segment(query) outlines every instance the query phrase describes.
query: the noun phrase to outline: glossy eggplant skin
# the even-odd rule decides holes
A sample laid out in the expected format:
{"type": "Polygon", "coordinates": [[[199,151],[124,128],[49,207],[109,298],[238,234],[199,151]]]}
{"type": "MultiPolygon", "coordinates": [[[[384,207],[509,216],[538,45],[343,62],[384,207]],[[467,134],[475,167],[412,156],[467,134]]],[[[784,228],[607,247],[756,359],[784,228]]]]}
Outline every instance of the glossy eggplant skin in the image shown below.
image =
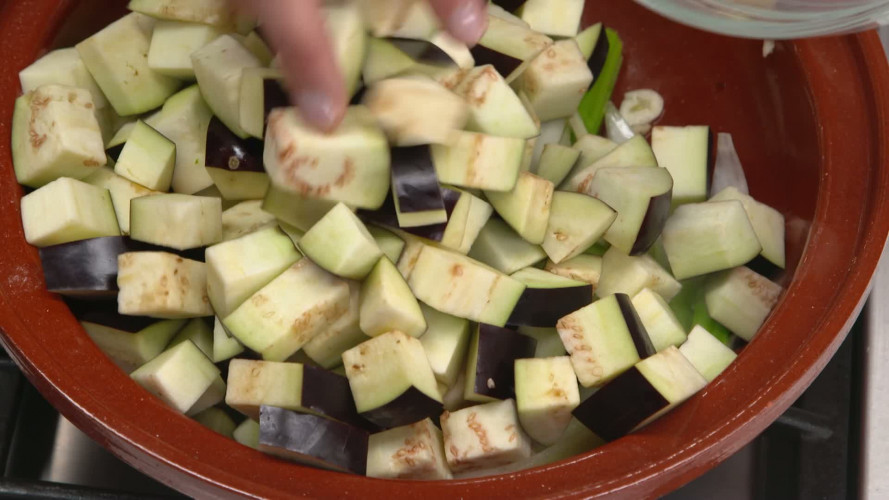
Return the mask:
{"type": "Polygon", "coordinates": [[[285,107],[290,106],[289,98],[288,97],[280,82],[276,79],[267,79],[264,81],[263,94],[264,117],[267,119],[270,112],[274,109],[280,107],[285,107]]]}
{"type": "Polygon", "coordinates": [[[479,324],[478,329],[478,350],[474,386],[475,393],[497,399],[515,398],[514,365],[515,359],[533,358],[536,350],[536,339],[519,333],[511,329],[484,324],[479,324]]]}
{"type": "Polygon", "coordinates": [[[598,76],[602,71],[606,61],[610,48],[610,44],[607,37],[605,27],[603,26],[592,54],[588,60],[588,66],[594,76],[598,76]]]}
{"type": "Polygon", "coordinates": [[[242,139],[233,133],[217,118],[213,116],[208,128],[206,146],[206,166],[212,168],[218,168],[226,170],[244,172],[264,172],[263,159],[263,141],[254,138],[242,139]]]}
{"type": "MultiPolygon", "coordinates": [[[[394,228],[399,228],[397,215],[393,198],[390,194],[380,208],[374,211],[364,210],[359,210],[358,215],[362,220],[394,228]]],[[[442,223],[424,226],[401,228],[404,231],[408,233],[435,241],[441,241],[447,227],[447,223],[442,223]]],[[[440,188],[445,210],[449,218],[461,196],[460,192],[450,189],[442,187],[440,188]]]]}
{"type": "Polygon", "coordinates": [[[387,404],[359,414],[365,419],[382,429],[389,429],[418,422],[428,417],[437,422],[443,410],[442,403],[431,398],[416,388],[412,386],[387,404]]]}
{"type": "Polygon", "coordinates": [[[593,285],[587,285],[562,288],[526,288],[507,322],[508,325],[516,326],[545,327],[553,328],[561,318],[593,302],[593,285]]]}
{"type": "Polygon", "coordinates": [[[513,12],[517,10],[524,2],[524,0],[493,0],[492,3],[499,6],[505,10],[509,12],[513,12]]]}
{"type": "Polygon", "coordinates": [[[286,459],[318,466],[338,471],[364,475],[366,471],[366,463],[369,434],[365,431],[344,423],[309,414],[302,414],[287,410],[263,405],[260,409],[260,425],[259,450],[286,459]]]}
{"type": "Polygon", "coordinates": [[[114,299],[118,291],[116,279],[118,270],[117,263],[118,256],[123,253],[142,251],[170,251],[191,259],[203,261],[203,249],[191,250],[187,252],[179,252],[149,244],[135,241],[123,236],[112,236],[77,241],[41,248],[39,253],[48,290],[65,296],[114,299]]]}
{"type": "Polygon", "coordinates": [[[640,255],[645,253],[652,247],[659,237],[670,214],[672,201],[672,189],[660,195],[655,196],[651,198],[649,204],[630,254],[634,256],[640,255]]]}
{"type": "Polygon", "coordinates": [[[502,75],[509,75],[525,62],[521,60],[480,45],[476,45],[470,51],[476,63],[476,66],[491,65],[502,75]]]}
{"type": "Polygon", "coordinates": [[[74,316],[80,321],[93,323],[126,332],[136,333],[162,320],[147,317],[122,315],[118,313],[116,301],[100,301],[69,299],[65,301],[74,316]]]}
{"type": "Polygon", "coordinates": [[[409,213],[440,210],[445,209],[442,190],[439,184],[432,158],[430,146],[425,145],[410,147],[397,147],[391,149],[392,178],[393,194],[398,200],[398,207],[402,213],[409,213]]]}
{"type": "Polygon", "coordinates": [[[332,372],[310,365],[303,365],[303,381],[301,399],[303,407],[316,413],[325,415],[343,422],[371,432],[378,430],[376,426],[358,415],[347,378],[332,372]]]}
{"type": "Polygon", "coordinates": [[[574,417],[605,441],[612,441],[624,436],[645,420],[669,405],[668,401],[658,392],[635,366],[608,383],[579,405],[573,412],[574,417]]]}
{"type": "Polygon", "coordinates": [[[645,359],[656,354],[657,352],[653,345],[649,335],[633,305],[629,296],[618,292],[615,297],[640,359],[645,359]]]}
{"type": "Polygon", "coordinates": [[[391,43],[400,50],[418,62],[422,63],[440,65],[452,65],[456,64],[452,57],[436,45],[428,41],[394,37],[384,39],[391,43]]]}

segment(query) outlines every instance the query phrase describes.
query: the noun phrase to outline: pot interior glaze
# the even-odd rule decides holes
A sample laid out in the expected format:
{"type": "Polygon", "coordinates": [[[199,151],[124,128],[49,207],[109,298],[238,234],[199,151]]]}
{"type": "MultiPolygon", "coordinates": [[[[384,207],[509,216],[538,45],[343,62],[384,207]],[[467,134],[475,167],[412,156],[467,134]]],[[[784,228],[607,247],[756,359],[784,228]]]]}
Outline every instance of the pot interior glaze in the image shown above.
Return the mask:
{"type": "MultiPolygon", "coordinates": [[[[841,342],[861,307],[889,230],[889,207],[881,193],[889,192],[887,157],[888,68],[876,33],[777,44],[774,54],[764,59],[760,42],[716,36],[662,20],[632,1],[589,1],[586,22],[602,21],[618,30],[625,43],[625,62],[616,97],[633,88],[654,88],[664,95],[667,108],[660,125],[706,124],[733,135],[754,196],[782,211],[787,221],[789,267],[782,280],[788,290],[758,336],[722,376],[679,409],[640,432],[559,464],[505,476],[442,483],[383,481],[308,468],[280,461],[235,443],[173,412],[132,382],[97,349],[60,300],[46,291],[36,250],[24,242],[19,210],[20,188],[15,182],[8,140],[0,141],[0,243],[0,340],[38,389],[71,421],[124,460],[169,485],[191,495],[282,497],[289,495],[372,498],[409,495],[430,498],[555,497],[613,495],[636,498],[659,495],[684,484],[742,447],[783,412],[814,378],[841,342]]],[[[0,15],[0,43],[6,67],[0,76],[0,136],[9,138],[14,98],[21,92],[16,73],[49,47],[69,46],[123,13],[125,2],[32,0],[5,3],[0,15]]]]}

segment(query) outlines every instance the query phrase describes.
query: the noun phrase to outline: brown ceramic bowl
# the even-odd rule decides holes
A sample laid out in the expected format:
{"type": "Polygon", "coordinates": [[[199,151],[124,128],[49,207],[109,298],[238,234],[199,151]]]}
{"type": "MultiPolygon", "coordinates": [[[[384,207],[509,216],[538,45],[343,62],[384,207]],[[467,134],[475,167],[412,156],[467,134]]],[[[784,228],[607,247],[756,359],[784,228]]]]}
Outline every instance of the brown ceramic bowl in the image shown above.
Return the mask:
{"type": "MultiPolygon", "coordinates": [[[[682,485],[735,452],[779,416],[809,384],[840,344],[860,309],[889,230],[889,129],[889,69],[875,33],[780,44],[770,57],[762,58],[762,43],[717,37],[663,21],[627,0],[590,2],[588,20],[600,19],[619,30],[625,41],[625,66],[618,90],[652,86],[667,98],[666,124],[708,123],[717,131],[732,132],[748,173],[753,195],[781,210],[787,219],[789,259],[787,292],[758,336],[719,379],[676,411],[638,433],[562,463],[506,476],[444,483],[382,481],[307,468],[274,459],[230,441],[177,414],[134,384],[97,349],[59,299],[46,292],[36,249],[24,242],[18,206],[22,191],[14,179],[7,139],[0,146],[0,235],[3,251],[0,260],[0,322],[3,344],[41,392],[72,422],[131,465],[190,495],[280,497],[287,495],[370,498],[388,496],[468,498],[614,495],[635,498],[658,495],[682,485]]],[[[31,0],[27,2],[5,2],[0,10],[0,49],[5,67],[0,82],[0,137],[9,138],[13,101],[19,92],[17,73],[49,46],[70,45],[122,13],[124,2],[31,0]]]]}

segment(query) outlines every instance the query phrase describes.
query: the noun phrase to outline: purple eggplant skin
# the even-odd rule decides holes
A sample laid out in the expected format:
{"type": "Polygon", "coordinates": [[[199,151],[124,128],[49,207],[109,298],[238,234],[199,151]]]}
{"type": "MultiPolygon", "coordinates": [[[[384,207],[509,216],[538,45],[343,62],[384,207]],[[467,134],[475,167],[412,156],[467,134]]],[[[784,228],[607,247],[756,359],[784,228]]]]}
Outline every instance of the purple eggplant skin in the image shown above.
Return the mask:
{"type": "Polygon", "coordinates": [[[417,62],[421,63],[437,65],[455,65],[457,64],[450,55],[439,47],[429,41],[394,37],[384,39],[391,43],[400,50],[408,55],[417,62]]]}
{"type": "Polygon", "coordinates": [[[505,10],[511,13],[515,11],[523,4],[525,0],[493,0],[492,3],[499,6],[505,10]]]}
{"type": "Polygon", "coordinates": [[[344,423],[309,414],[304,414],[269,406],[261,406],[260,411],[260,425],[259,450],[289,460],[342,472],[348,472],[361,475],[365,475],[369,433],[363,430],[344,423]]]}
{"type": "MultiPolygon", "coordinates": [[[[377,224],[386,227],[399,228],[398,220],[393,199],[390,192],[380,209],[374,210],[360,210],[356,213],[363,221],[377,224]]],[[[400,229],[408,233],[434,241],[441,242],[448,223],[440,223],[427,226],[420,226],[400,229]]],[[[444,207],[449,218],[461,196],[460,192],[448,188],[440,187],[444,207]]]]}
{"type": "Polygon", "coordinates": [[[649,201],[647,209],[635,241],[632,248],[630,255],[637,256],[646,253],[654,244],[660,236],[671,210],[672,198],[672,189],[664,193],[653,197],[649,201]]]}
{"type": "Polygon", "coordinates": [[[667,401],[634,366],[608,383],[583,402],[572,412],[574,417],[603,440],[612,441],[623,437],[646,419],[669,405],[667,401]]]}
{"type": "Polygon", "coordinates": [[[125,332],[136,333],[160,321],[159,319],[140,316],[119,315],[116,301],[100,301],[66,298],[65,302],[77,320],[83,322],[88,322],[104,326],[125,332]]]}
{"type": "Polygon", "coordinates": [[[654,347],[649,335],[633,305],[629,296],[618,292],[615,297],[635,347],[640,359],[645,359],[657,353],[654,347]]]}
{"type": "Polygon", "coordinates": [[[263,141],[253,138],[243,139],[232,133],[218,118],[213,117],[210,122],[207,133],[206,150],[206,167],[241,172],[264,172],[263,159],[263,141]]]}
{"type": "Polygon", "coordinates": [[[526,288],[507,322],[507,325],[537,327],[555,327],[558,320],[567,315],[592,303],[593,299],[593,285],[587,285],[558,288],[526,288]]]}
{"type": "Polygon", "coordinates": [[[67,296],[98,299],[115,299],[118,291],[117,282],[117,257],[123,253],[141,251],[166,251],[178,254],[190,259],[204,261],[204,249],[199,249],[181,252],[150,244],[134,241],[127,237],[119,236],[112,236],[77,241],[41,248],[39,254],[43,268],[47,289],[51,292],[67,296]]]}
{"type": "Polygon", "coordinates": [[[436,421],[443,411],[442,403],[431,398],[416,388],[412,386],[397,397],[384,405],[360,414],[363,418],[382,429],[388,429],[414,423],[423,420],[428,417],[436,421]]]}
{"type": "Polygon", "coordinates": [[[479,44],[473,47],[470,51],[476,63],[476,66],[491,65],[502,75],[509,75],[525,62],[520,59],[512,57],[479,44]]]}
{"type": "Polygon", "coordinates": [[[263,95],[263,112],[266,120],[271,111],[276,108],[290,106],[290,102],[286,92],[282,86],[280,79],[274,78],[268,78],[264,80],[263,95]]]}
{"type": "Polygon", "coordinates": [[[398,207],[402,213],[409,213],[441,210],[445,209],[442,193],[432,159],[431,148],[427,145],[410,147],[396,147],[391,149],[391,160],[393,192],[399,203],[398,207]]]}
{"type": "Polygon", "coordinates": [[[377,427],[359,416],[356,409],[347,377],[310,365],[304,365],[301,400],[302,406],[314,413],[326,416],[371,432],[378,431],[377,427]]]}
{"type": "Polygon", "coordinates": [[[594,76],[598,77],[603,70],[610,48],[610,43],[606,34],[605,26],[603,25],[592,54],[588,60],[588,66],[594,76]]]}
{"type": "Polygon", "coordinates": [[[519,333],[511,329],[484,324],[480,324],[476,333],[478,337],[478,350],[474,386],[474,393],[498,399],[515,398],[514,365],[515,360],[534,357],[537,343],[536,339],[519,333]],[[489,381],[493,382],[493,387],[489,387],[489,381]]]}

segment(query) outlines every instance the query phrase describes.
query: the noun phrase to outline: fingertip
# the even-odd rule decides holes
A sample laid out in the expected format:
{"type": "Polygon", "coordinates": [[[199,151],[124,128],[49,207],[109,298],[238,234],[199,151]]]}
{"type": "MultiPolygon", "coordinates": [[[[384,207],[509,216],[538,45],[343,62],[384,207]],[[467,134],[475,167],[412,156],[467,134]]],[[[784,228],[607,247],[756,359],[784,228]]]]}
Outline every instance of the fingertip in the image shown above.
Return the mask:
{"type": "Polygon", "coordinates": [[[476,45],[486,31],[488,22],[487,15],[486,2],[477,0],[468,0],[459,3],[451,12],[445,21],[446,26],[451,35],[470,46],[476,45]]]}
{"type": "Polygon", "coordinates": [[[308,123],[324,132],[331,132],[337,128],[342,121],[346,110],[346,105],[333,97],[328,93],[322,90],[308,89],[296,92],[292,98],[300,114],[308,123]]]}

